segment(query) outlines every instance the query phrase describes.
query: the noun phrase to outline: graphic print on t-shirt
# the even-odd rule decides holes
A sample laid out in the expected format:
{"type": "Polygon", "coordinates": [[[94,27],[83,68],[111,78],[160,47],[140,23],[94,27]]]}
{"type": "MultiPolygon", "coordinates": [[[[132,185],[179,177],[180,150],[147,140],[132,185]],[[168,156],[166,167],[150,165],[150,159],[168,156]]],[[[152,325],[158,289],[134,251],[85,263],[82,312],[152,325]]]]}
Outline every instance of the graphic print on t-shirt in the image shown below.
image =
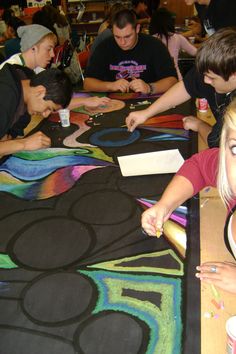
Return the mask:
{"type": "Polygon", "coordinates": [[[125,60],[127,61],[122,61],[116,65],[112,64],[111,63],[109,67],[110,71],[117,71],[115,79],[117,80],[121,79],[125,79],[140,78],[141,74],[145,71],[147,70],[147,65],[139,64],[136,61],[132,60],[125,60]]]}

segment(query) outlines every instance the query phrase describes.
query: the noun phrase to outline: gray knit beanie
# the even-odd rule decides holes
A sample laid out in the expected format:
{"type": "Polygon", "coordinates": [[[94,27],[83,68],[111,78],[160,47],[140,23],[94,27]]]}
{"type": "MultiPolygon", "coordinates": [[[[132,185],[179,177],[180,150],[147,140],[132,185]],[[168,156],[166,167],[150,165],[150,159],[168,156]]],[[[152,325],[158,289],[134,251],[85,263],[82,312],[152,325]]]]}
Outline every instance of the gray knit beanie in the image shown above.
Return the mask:
{"type": "Polygon", "coordinates": [[[48,34],[53,32],[47,28],[41,25],[36,24],[32,24],[32,25],[21,26],[17,29],[17,33],[21,40],[20,42],[21,48],[21,52],[23,52],[29,49],[39,42],[44,36],[48,34]]]}

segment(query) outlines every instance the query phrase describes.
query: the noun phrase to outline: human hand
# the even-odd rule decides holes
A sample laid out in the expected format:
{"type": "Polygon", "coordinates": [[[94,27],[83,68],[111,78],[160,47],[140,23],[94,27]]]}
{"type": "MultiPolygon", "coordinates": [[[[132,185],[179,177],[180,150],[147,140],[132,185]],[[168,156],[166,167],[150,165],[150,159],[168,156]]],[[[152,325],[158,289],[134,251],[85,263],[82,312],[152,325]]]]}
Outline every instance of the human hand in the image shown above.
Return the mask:
{"type": "Polygon", "coordinates": [[[196,277],[205,282],[216,286],[226,291],[231,293],[236,294],[236,264],[231,262],[206,262],[195,268],[199,271],[196,273],[196,277]],[[216,268],[216,272],[211,272],[211,267],[215,267],[216,268]]]}
{"type": "Polygon", "coordinates": [[[24,146],[23,150],[36,150],[49,147],[51,144],[51,139],[41,132],[38,132],[28,137],[21,139],[21,141],[24,145],[22,146],[24,146]]]}
{"type": "Polygon", "coordinates": [[[197,117],[191,116],[187,116],[183,118],[183,125],[185,130],[191,130],[197,132],[198,132],[199,128],[199,125],[201,121],[197,117]]]}
{"type": "Polygon", "coordinates": [[[129,92],[129,87],[130,83],[125,79],[120,79],[118,80],[117,80],[111,83],[111,91],[116,92],[120,91],[121,92],[126,93],[124,92],[129,92]]]}
{"type": "Polygon", "coordinates": [[[162,233],[163,231],[163,224],[169,217],[171,213],[171,211],[164,205],[160,202],[148,209],[142,214],[141,221],[142,227],[146,233],[150,236],[156,236],[158,231],[158,233],[162,233]]]}
{"type": "Polygon", "coordinates": [[[140,92],[144,94],[149,94],[150,90],[150,88],[148,84],[143,81],[144,80],[134,78],[130,83],[129,87],[130,89],[131,90],[135,92],[140,92]]]}
{"type": "Polygon", "coordinates": [[[97,108],[97,107],[106,105],[110,102],[110,98],[106,97],[99,97],[95,96],[93,97],[89,97],[85,99],[85,101],[84,105],[89,108],[97,108]]]}
{"type": "Polygon", "coordinates": [[[126,123],[128,130],[128,131],[133,132],[137,126],[145,122],[148,117],[145,116],[145,114],[146,110],[143,110],[139,111],[131,112],[126,118],[126,123]]]}

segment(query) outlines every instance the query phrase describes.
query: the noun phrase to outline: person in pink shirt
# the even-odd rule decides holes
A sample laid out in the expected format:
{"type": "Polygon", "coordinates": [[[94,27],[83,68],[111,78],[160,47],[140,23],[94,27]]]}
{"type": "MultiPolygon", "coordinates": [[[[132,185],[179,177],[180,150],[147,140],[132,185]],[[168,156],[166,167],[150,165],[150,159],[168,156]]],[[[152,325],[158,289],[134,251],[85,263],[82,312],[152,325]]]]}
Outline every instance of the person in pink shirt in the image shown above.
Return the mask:
{"type": "Polygon", "coordinates": [[[166,8],[161,8],[153,13],[150,24],[149,29],[149,33],[155,37],[161,40],[167,47],[171,56],[172,56],[174,61],[179,80],[182,80],[182,76],[178,64],[178,60],[180,51],[182,50],[192,56],[196,55],[197,50],[185,37],[180,34],[175,33],[175,21],[172,13],[165,9],[166,8]]]}
{"type": "MultiPolygon", "coordinates": [[[[236,99],[234,99],[228,107],[224,117],[225,120],[221,136],[220,148],[208,149],[194,155],[184,163],[167,187],[158,203],[145,211],[142,215],[142,226],[146,234],[155,236],[158,233],[163,232],[163,224],[177,207],[207,186],[217,187],[222,200],[228,210],[228,215],[225,227],[225,242],[227,247],[236,260],[236,99]]],[[[215,285],[226,291],[236,294],[236,262],[221,262],[214,260],[209,261],[197,266],[197,270],[196,277],[207,283],[215,285]]],[[[215,240],[217,242],[217,234],[215,240]]]]}

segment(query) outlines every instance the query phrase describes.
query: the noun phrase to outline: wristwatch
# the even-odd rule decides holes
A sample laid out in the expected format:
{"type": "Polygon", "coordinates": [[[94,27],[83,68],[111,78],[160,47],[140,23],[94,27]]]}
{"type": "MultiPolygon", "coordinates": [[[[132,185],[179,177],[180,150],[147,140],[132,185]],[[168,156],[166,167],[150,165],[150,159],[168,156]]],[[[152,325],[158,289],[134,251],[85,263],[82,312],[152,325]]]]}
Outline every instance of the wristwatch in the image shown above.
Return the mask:
{"type": "Polygon", "coordinates": [[[154,89],[152,84],[150,83],[148,83],[148,85],[150,89],[149,93],[147,94],[153,94],[154,93],[154,89]]]}

